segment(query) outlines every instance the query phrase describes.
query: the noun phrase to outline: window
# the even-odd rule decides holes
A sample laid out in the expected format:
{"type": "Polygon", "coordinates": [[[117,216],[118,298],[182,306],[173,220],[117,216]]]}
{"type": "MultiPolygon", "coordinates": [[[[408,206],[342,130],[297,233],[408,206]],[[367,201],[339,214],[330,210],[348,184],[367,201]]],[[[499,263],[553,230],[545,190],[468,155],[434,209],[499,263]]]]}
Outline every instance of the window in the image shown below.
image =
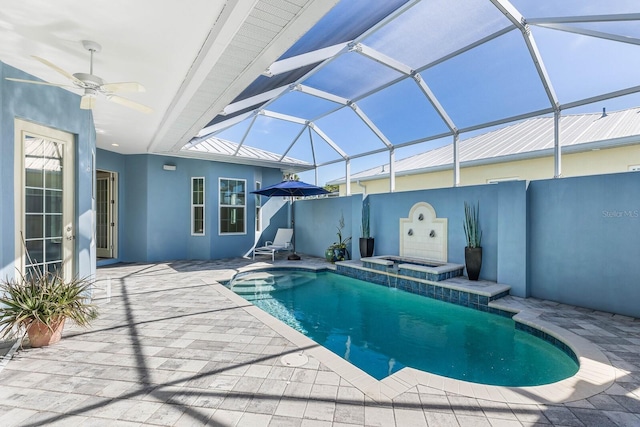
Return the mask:
{"type": "MultiPolygon", "coordinates": [[[[261,196],[257,194],[255,196],[256,215],[255,218],[255,231],[260,233],[261,229],[261,196]]],[[[255,190],[257,191],[261,189],[261,182],[256,181],[255,186],[255,190]]]]}
{"type": "Polygon", "coordinates": [[[219,183],[219,189],[220,193],[219,202],[220,207],[219,224],[220,234],[246,234],[245,224],[246,216],[245,212],[246,202],[246,180],[220,178],[219,183]]]}
{"type": "Polygon", "coordinates": [[[194,177],[191,181],[191,235],[205,235],[204,206],[204,177],[194,177]]]}

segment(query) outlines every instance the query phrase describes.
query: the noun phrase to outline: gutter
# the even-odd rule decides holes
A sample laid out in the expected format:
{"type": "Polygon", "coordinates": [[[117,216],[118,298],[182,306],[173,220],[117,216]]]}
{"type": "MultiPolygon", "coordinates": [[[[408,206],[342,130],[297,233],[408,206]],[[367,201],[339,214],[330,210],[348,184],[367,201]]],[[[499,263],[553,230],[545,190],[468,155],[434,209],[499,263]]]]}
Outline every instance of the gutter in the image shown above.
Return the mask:
{"type": "MultiPolygon", "coordinates": [[[[573,154],[600,149],[617,148],[640,143],[640,137],[636,135],[623,137],[565,146],[562,147],[562,154],[573,154]]],[[[526,152],[461,162],[459,167],[464,168],[494,164],[505,163],[515,161],[546,157],[552,157],[554,154],[554,148],[550,148],[539,150],[526,152]]],[[[451,170],[454,163],[447,163],[445,164],[396,172],[396,177],[451,170]]],[[[356,183],[362,187],[361,181],[371,181],[390,178],[388,174],[382,174],[356,178],[356,183]]],[[[334,185],[342,185],[346,183],[346,179],[338,179],[327,183],[334,185]]]]}

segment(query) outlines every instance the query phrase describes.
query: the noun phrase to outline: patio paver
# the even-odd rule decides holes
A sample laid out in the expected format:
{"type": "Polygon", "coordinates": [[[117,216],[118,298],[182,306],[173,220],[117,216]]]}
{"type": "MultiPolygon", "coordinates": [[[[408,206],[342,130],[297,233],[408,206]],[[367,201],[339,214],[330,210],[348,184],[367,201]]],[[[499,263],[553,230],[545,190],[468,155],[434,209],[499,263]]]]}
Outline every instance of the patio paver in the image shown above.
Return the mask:
{"type": "MultiPolygon", "coordinates": [[[[498,402],[487,387],[457,386],[460,394],[446,391],[449,381],[430,377],[431,385],[412,381],[411,371],[386,382],[375,382],[356,375],[314,343],[289,332],[245,301],[233,296],[216,281],[229,279],[237,270],[273,264],[237,259],[214,261],[183,261],[155,264],[123,264],[99,269],[95,299],[101,314],[89,330],[69,326],[61,343],[45,349],[20,348],[0,371],[0,426],[72,425],[142,425],[339,426],[343,425],[452,426],[476,425],[501,426],[559,425],[576,426],[640,426],[640,356],[639,320],[535,299],[504,299],[503,305],[525,308],[551,328],[562,328],[592,344],[608,358],[618,374],[614,384],[603,392],[562,404],[528,404],[510,388],[500,396],[514,396],[512,401],[498,402]],[[309,359],[303,366],[287,366],[281,357],[303,353],[309,359]]],[[[294,265],[328,266],[324,260],[306,256],[294,265]]],[[[273,265],[293,265],[281,257],[273,265]]]]}

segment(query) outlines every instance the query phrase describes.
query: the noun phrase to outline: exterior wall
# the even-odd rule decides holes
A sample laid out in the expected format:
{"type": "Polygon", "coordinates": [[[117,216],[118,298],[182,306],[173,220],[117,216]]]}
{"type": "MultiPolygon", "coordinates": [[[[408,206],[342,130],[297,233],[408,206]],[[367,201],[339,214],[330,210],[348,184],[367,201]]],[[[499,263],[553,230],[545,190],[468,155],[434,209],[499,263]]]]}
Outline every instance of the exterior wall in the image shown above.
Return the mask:
{"type": "MultiPolygon", "coordinates": [[[[640,165],[640,149],[638,145],[626,146],[562,155],[562,177],[568,177],[627,172],[630,165],[640,165]]],[[[520,180],[539,180],[553,178],[554,172],[554,160],[553,156],[544,157],[470,167],[461,167],[460,177],[461,185],[477,185],[484,184],[493,179],[505,179],[516,178],[520,180]]],[[[396,176],[396,191],[403,191],[436,188],[447,188],[453,186],[453,170],[444,171],[430,172],[401,176],[396,176]]],[[[389,177],[361,182],[365,186],[368,194],[384,193],[389,191],[389,177]]],[[[353,194],[363,193],[363,189],[355,184],[351,188],[353,194]]],[[[345,184],[340,186],[340,194],[345,195],[345,184]]]]}
{"type": "MultiPolygon", "coordinates": [[[[242,256],[252,247],[255,240],[255,197],[249,193],[254,190],[255,181],[260,181],[264,187],[281,181],[282,175],[279,170],[209,161],[150,155],[123,155],[98,149],[97,168],[119,173],[119,222],[118,229],[119,237],[118,260],[129,262],[149,262],[182,259],[217,259],[242,256]],[[239,235],[219,235],[218,222],[219,180],[221,178],[246,179],[247,186],[246,209],[246,233],[239,235]],[[205,236],[192,236],[191,231],[191,177],[205,177],[205,236]],[[164,164],[176,165],[176,171],[167,171],[162,168],[164,164]]],[[[279,214],[272,221],[269,232],[265,232],[267,239],[272,238],[270,231],[287,225],[286,215],[279,214]]]]}
{"type": "Polygon", "coordinates": [[[353,258],[359,258],[358,240],[359,236],[360,212],[360,205],[362,198],[358,196],[346,197],[303,200],[294,202],[296,224],[295,228],[296,244],[296,251],[300,253],[323,257],[327,248],[338,240],[337,229],[341,215],[344,217],[345,226],[342,232],[343,238],[352,237],[352,242],[346,247],[353,258]],[[357,216],[354,220],[354,211],[357,207],[357,216]]]}
{"type": "Polygon", "coordinates": [[[14,188],[14,118],[19,118],[53,128],[68,132],[75,135],[75,185],[76,233],[75,264],[76,274],[82,277],[89,277],[95,274],[94,220],[92,203],[93,169],[93,154],[95,150],[95,131],[91,111],[79,109],[80,97],[61,88],[39,85],[22,84],[5,80],[6,77],[25,79],[34,79],[34,77],[0,62],[0,149],[2,153],[0,157],[0,183],[2,206],[0,210],[0,277],[13,277],[16,273],[14,261],[15,255],[15,229],[14,188]]]}
{"type": "Polygon", "coordinates": [[[619,174],[537,181],[530,184],[528,193],[529,245],[528,267],[530,271],[529,278],[532,296],[579,306],[636,317],[640,317],[640,289],[637,285],[637,279],[640,275],[640,248],[637,243],[640,230],[640,173],[624,173],[619,174]]]}

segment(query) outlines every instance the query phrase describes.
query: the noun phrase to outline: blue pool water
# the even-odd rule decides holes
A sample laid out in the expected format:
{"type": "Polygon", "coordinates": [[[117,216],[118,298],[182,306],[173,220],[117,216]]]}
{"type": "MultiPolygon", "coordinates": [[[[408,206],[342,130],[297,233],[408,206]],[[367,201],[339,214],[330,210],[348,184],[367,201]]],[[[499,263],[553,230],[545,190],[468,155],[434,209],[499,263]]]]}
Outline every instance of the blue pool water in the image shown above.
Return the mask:
{"type": "Polygon", "coordinates": [[[259,272],[236,278],[230,285],[233,291],[376,378],[381,379],[407,366],[440,375],[477,383],[511,386],[527,386],[551,383],[574,375],[579,370],[575,361],[559,349],[547,342],[515,328],[513,320],[499,316],[389,288],[328,272],[283,271],[274,270],[269,272],[259,272]]]}

